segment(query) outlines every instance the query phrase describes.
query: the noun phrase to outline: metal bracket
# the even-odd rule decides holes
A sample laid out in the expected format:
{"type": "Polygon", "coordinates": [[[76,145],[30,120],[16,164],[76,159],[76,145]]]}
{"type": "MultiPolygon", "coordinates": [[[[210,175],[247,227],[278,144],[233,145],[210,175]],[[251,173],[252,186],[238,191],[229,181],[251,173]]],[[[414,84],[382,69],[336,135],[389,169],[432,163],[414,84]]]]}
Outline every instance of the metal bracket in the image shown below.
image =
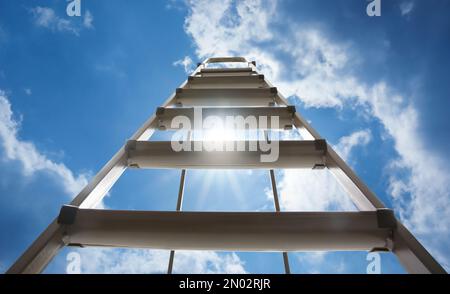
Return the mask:
{"type": "Polygon", "coordinates": [[[326,167],[326,165],[324,164],[315,164],[313,168],[311,169],[315,170],[319,170],[327,168],[326,167]]]}
{"type": "Polygon", "coordinates": [[[159,116],[163,115],[165,111],[165,108],[163,107],[158,107],[156,111],[156,115],[159,116]]]}
{"type": "Polygon", "coordinates": [[[296,107],[293,105],[287,105],[286,107],[288,112],[292,115],[291,119],[291,123],[292,123],[290,127],[291,128],[286,128],[285,126],[285,130],[292,130],[295,124],[295,119],[296,107]]]}
{"type": "Polygon", "coordinates": [[[290,105],[286,106],[287,111],[293,115],[295,115],[296,111],[296,107],[293,105],[290,105]]]}
{"type": "Polygon", "coordinates": [[[134,140],[128,140],[125,146],[125,150],[127,153],[132,150],[135,150],[136,148],[136,142],[138,141],[134,140]]]}
{"type": "Polygon", "coordinates": [[[327,167],[326,164],[326,157],[328,145],[325,139],[316,139],[315,142],[315,149],[323,152],[323,163],[314,165],[313,170],[324,169],[327,167]]]}
{"type": "Polygon", "coordinates": [[[388,252],[392,251],[388,248],[384,247],[376,247],[372,249],[368,252],[378,252],[385,253],[383,252],[388,252]]]}
{"type": "MultiPolygon", "coordinates": [[[[125,151],[128,159],[130,157],[129,154],[129,152],[136,149],[137,140],[128,140],[125,146],[125,151]]],[[[128,167],[133,168],[140,168],[138,164],[128,164],[128,167]]]]}
{"type": "Polygon", "coordinates": [[[383,208],[381,209],[377,209],[377,217],[378,227],[381,228],[386,228],[395,229],[397,226],[397,221],[395,216],[393,210],[387,208],[383,208]]]}
{"type": "MultiPolygon", "coordinates": [[[[378,226],[379,228],[390,229],[394,230],[397,226],[397,221],[394,214],[393,210],[386,208],[380,208],[382,209],[377,209],[376,213],[378,226]]],[[[391,233],[391,237],[387,238],[386,241],[386,245],[383,247],[376,247],[369,251],[371,252],[390,252],[394,249],[394,244],[392,236],[392,231],[391,233]]]]}
{"type": "Polygon", "coordinates": [[[67,205],[63,205],[61,208],[57,221],[60,224],[65,225],[69,225],[74,224],[76,217],[77,213],[79,209],[77,206],[67,205]]]}
{"type": "Polygon", "coordinates": [[[324,151],[323,152],[323,154],[326,155],[327,151],[327,143],[325,139],[316,139],[315,142],[315,146],[316,150],[324,151]]]}
{"type": "MultiPolygon", "coordinates": [[[[163,107],[158,107],[155,114],[159,118],[164,114],[165,110],[165,108],[163,107]]],[[[165,127],[162,123],[162,120],[160,119],[158,119],[158,130],[164,131],[165,129],[166,131],[166,125],[165,127]]]]}

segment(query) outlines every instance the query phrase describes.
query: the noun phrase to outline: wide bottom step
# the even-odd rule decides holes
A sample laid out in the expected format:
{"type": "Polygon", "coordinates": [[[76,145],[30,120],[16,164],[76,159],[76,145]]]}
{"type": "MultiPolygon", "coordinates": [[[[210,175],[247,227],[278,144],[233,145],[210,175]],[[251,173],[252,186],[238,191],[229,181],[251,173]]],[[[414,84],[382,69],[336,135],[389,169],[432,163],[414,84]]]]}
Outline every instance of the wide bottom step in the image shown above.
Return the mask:
{"type": "Polygon", "coordinates": [[[396,220],[392,214],[378,211],[358,212],[215,212],[179,212],[157,211],[123,211],[82,209],[66,206],[61,211],[59,222],[66,225],[66,235],[65,242],[69,245],[125,247],[168,249],[243,251],[322,251],[367,250],[386,247],[396,220]]]}

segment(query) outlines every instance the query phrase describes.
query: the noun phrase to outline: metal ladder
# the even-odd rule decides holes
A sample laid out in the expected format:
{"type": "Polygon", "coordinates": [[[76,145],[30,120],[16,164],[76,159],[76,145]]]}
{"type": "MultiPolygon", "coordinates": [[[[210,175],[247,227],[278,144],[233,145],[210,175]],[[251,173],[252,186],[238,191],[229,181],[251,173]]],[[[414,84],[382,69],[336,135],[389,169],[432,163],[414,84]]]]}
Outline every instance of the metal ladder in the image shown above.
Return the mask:
{"type": "Polygon", "coordinates": [[[220,58],[210,58],[199,64],[196,69],[188,78],[144,124],[70,203],[62,207],[59,215],[11,267],[6,273],[41,273],[63,246],[98,246],[170,249],[168,273],[172,272],[175,250],[282,251],[286,274],[290,273],[288,251],[320,251],[361,250],[392,251],[409,273],[446,273],[441,266],[369,189],[327,143],[267,80],[257,72],[256,64],[241,57],[224,57],[220,58]],[[238,151],[223,153],[226,151],[173,151],[169,142],[148,141],[154,131],[171,129],[171,122],[174,117],[182,115],[192,120],[197,107],[201,107],[204,115],[278,116],[281,128],[296,128],[304,140],[279,141],[279,159],[273,162],[260,162],[261,151],[238,151]],[[186,174],[187,169],[232,168],[265,169],[269,171],[274,197],[275,212],[181,212],[186,174]],[[328,168],[342,185],[359,211],[355,212],[280,212],[274,168],[328,168]],[[176,211],[129,211],[93,209],[128,167],[137,168],[172,168],[181,169],[181,176],[176,211]],[[214,63],[224,63],[243,62],[246,67],[209,67],[214,63]]]}

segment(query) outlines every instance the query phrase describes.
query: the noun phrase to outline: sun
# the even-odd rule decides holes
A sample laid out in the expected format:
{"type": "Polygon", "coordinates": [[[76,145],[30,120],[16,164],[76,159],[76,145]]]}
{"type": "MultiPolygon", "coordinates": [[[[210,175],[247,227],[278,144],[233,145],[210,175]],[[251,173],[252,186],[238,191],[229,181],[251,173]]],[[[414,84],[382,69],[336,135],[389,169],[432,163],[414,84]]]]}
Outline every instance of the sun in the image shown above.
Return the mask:
{"type": "Polygon", "coordinates": [[[209,141],[222,142],[236,140],[237,135],[235,130],[234,129],[226,128],[212,128],[214,129],[203,130],[202,133],[202,138],[200,138],[204,141],[209,141]]]}

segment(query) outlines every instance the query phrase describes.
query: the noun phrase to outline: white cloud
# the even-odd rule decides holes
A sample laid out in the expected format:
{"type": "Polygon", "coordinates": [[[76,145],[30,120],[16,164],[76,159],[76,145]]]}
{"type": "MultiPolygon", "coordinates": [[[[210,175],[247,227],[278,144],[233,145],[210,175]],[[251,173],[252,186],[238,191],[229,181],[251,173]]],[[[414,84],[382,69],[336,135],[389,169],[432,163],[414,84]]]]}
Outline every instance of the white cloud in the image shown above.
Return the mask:
{"type": "MultiPolygon", "coordinates": [[[[308,170],[304,169],[294,170],[289,169],[280,172],[281,177],[278,183],[280,198],[280,203],[283,210],[312,211],[342,210],[346,211],[357,210],[346,193],[334,177],[327,169],[321,170],[308,170]]],[[[355,132],[348,136],[342,137],[335,148],[337,152],[348,159],[352,150],[357,146],[364,146],[368,144],[371,138],[370,130],[363,130],[355,132]]],[[[272,199],[272,193],[269,189],[266,195],[272,199]]]]}
{"type": "Polygon", "coordinates": [[[174,66],[182,66],[187,74],[189,74],[192,72],[193,68],[193,63],[192,59],[188,56],[186,56],[182,59],[178,60],[173,63],[174,66]]]}
{"type": "MultiPolygon", "coordinates": [[[[86,248],[77,250],[81,256],[82,273],[111,273],[115,274],[124,273],[166,273],[169,259],[169,251],[157,250],[135,249],[92,248],[86,248]]],[[[244,264],[235,253],[218,253],[210,251],[176,251],[174,260],[173,271],[175,273],[245,273],[244,264]]]]}
{"type": "Polygon", "coordinates": [[[125,78],[128,74],[123,70],[121,68],[114,60],[111,61],[103,62],[99,62],[95,64],[94,65],[94,69],[99,72],[111,74],[118,78],[125,78]]]}
{"type": "Polygon", "coordinates": [[[400,9],[401,15],[404,16],[409,15],[413,10],[415,5],[413,1],[405,1],[401,3],[399,7],[400,9]]]}
{"type": "Polygon", "coordinates": [[[80,24],[77,17],[65,18],[58,16],[52,8],[46,7],[36,6],[38,7],[31,8],[30,11],[33,17],[34,24],[39,27],[47,28],[55,32],[68,32],[73,34],[79,36],[81,29],[85,28],[89,29],[93,28],[93,17],[92,13],[88,9],[84,14],[80,24]]]}
{"type": "Polygon", "coordinates": [[[67,19],[62,18],[56,15],[55,11],[51,8],[37,6],[39,7],[31,8],[31,12],[33,16],[35,25],[41,27],[49,29],[53,31],[65,32],[69,32],[79,36],[79,28],[77,28],[73,22],[67,19]]]}
{"type": "Polygon", "coordinates": [[[85,10],[87,11],[84,13],[83,21],[83,25],[85,28],[89,28],[89,29],[93,28],[93,21],[94,19],[92,14],[89,10],[85,10]]]}
{"type": "Polygon", "coordinates": [[[188,1],[191,12],[185,20],[186,31],[195,41],[197,55],[202,58],[213,55],[220,56],[234,55],[234,53],[241,51],[245,52],[252,43],[256,43],[268,40],[272,37],[269,25],[269,17],[273,17],[273,13],[275,7],[273,1],[266,1],[264,6],[260,1],[237,1],[235,8],[230,0],[220,1],[200,0],[202,1],[188,1]],[[241,48],[242,44],[245,48],[241,48]]]}
{"type": "Polygon", "coordinates": [[[32,90],[29,88],[24,88],[24,90],[25,94],[29,96],[32,95],[32,90]]]}
{"type": "Polygon", "coordinates": [[[364,146],[368,144],[371,140],[371,132],[368,128],[364,130],[356,131],[348,136],[342,137],[339,141],[339,142],[335,148],[335,149],[341,157],[342,158],[346,161],[348,161],[350,156],[349,156],[354,147],[359,146],[364,146]]]}
{"type": "MultiPolygon", "coordinates": [[[[288,169],[280,172],[277,184],[279,191],[281,210],[286,211],[321,211],[338,210],[349,211],[356,210],[348,196],[328,170],[312,170],[300,169],[298,170],[288,169]]],[[[271,190],[268,190],[267,196],[273,199],[271,190]]]]}
{"type": "Polygon", "coordinates": [[[67,194],[73,196],[81,190],[87,183],[87,177],[84,173],[77,176],[63,164],[52,161],[39,151],[32,142],[21,140],[18,135],[20,124],[14,117],[9,100],[4,92],[0,90],[0,142],[4,151],[3,153],[6,160],[21,162],[22,169],[25,176],[31,176],[38,172],[46,172],[53,176],[60,183],[67,194]]]}
{"type": "Polygon", "coordinates": [[[34,20],[36,25],[44,27],[49,27],[55,23],[58,19],[53,9],[44,7],[38,7],[40,6],[36,7],[31,10],[35,18],[34,20]]]}
{"type": "Polygon", "coordinates": [[[405,104],[404,98],[394,93],[384,84],[377,84],[370,93],[370,101],[372,114],[380,120],[394,140],[394,146],[399,154],[399,158],[395,159],[389,167],[391,174],[390,191],[393,197],[397,208],[407,225],[420,234],[435,234],[435,237],[446,235],[450,229],[450,196],[450,173],[446,163],[446,159],[441,158],[429,151],[419,133],[419,114],[412,104],[405,104]],[[406,172],[407,176],[402,175],[406,172]]]}
{"type": "Polygon", "coordinates": [[[348,273],[346,263],[342,259],[338,261],[334,261],[332,263],[326,260],[330,258],[330,254],[327,252],[307,252],[303,253],[296,253],[295,256],[303,269],[306,269],[305,273],[312,274],[328,274],[326,273],[341,274],[348,273]]]}
{"type": "MultiPolygon", "coordinates": [[[[437,156],[427,149],[422,136],[420,136],[418,111],[410,100],[397,93],[384,80],[371,86],[363,82],[351,73],[358,65],[359,56],[354,53],[352,44],[333,41],[319,28],[304,24],[300,26],[287,17],[281,19],[279,11],[276,11],[276,1],[208,1],[209,5],[205,5],[204,1],[189,1],[189,13],[185,21],[186,33],[192,37],[198,57],[203,58],[211,56],[232,55],[244,56],[257,60],[259,69],[287,96],[295,96],[307,107],[333,107],[338,108],[349,107],[379,121],[393,141],[398,157],[390,163],[388,171],[391,178],[391,184],[388,190],[394,197],[395,208],[406,223],[433,252],[438,258],[444,256],[439,250],[449,246],[448,233],[450,226],[450,187],[448,161],[437,156]]],[[[284,184],[285,195],[300,194],[297,189],[309,189],[303,192],[321,192],[322,186],[308,181],[314,188],[289,183],[299,179],[297,172],[292,171],[285,174],[280,181],[284,184]]],[[[313,204],[299,203],[295,200],[282,197],[282,205],[305,209],[326,206],[322,198],[312,200],[313,204]]],[[[402,12],[410,13],[414,7],[406,3],[402,12]]]]}
{"type": "Polygon", "coordinates": [[[126,273],[163,273],[167,270],[168,252],[164,251],[150,250],[128,249],[97,248],[86,248],[77,250],[81,256],[81,265],[82,273],[109,273],[113,274],[126,273]]]}
{"type": "Polygon", "coordinates": [[[175,253],[174,266],[174,272],[179,273],[218,273],[241,274],[246,273],[244,266],[244,262],[240,260],[237,254],[233,253],[219,253],[211,251],[178,251],[175,253]]]}
{"type": "Polygon", "coordinates": [[[349,60],[346,50],[349,45],[337,44],[328,41],[315,27],[299,27],[293,22],[288,25],[293,28],[286,29],[282,35],[271,28],[277,18],[276,11],[276,1],[254,1],[238,1],[234,7],[232,1],[208,1],[209,5],[203,5],[203,1],[191,1],[190,12],[185,21],[186,32],[193,38],[195,44],[198,57],[203,58],[211,56],[243,56],[257,60],[259,69],[263,72],[288,96],[297,95],[306,106],[322,107],[327,106],[331,107],[342,106],[343,102],[340,95],[348,96],[354,94],[357,83],[353,77],[341,77],[340,72],[349,60]],[[291,63],[285,64],[275,57],[280,53],[289,57],[291,63]],[[267,46],[268,41],[271,45],[267,46]]]}
{"type": "Polygon", "coordinates": [[[185,6],[184,5],[184,1],[186,0],[169,0],[167,1],[166,2],[166,9],[174,9],[180,11],[182,11],[183,10],[185,6]]]}

